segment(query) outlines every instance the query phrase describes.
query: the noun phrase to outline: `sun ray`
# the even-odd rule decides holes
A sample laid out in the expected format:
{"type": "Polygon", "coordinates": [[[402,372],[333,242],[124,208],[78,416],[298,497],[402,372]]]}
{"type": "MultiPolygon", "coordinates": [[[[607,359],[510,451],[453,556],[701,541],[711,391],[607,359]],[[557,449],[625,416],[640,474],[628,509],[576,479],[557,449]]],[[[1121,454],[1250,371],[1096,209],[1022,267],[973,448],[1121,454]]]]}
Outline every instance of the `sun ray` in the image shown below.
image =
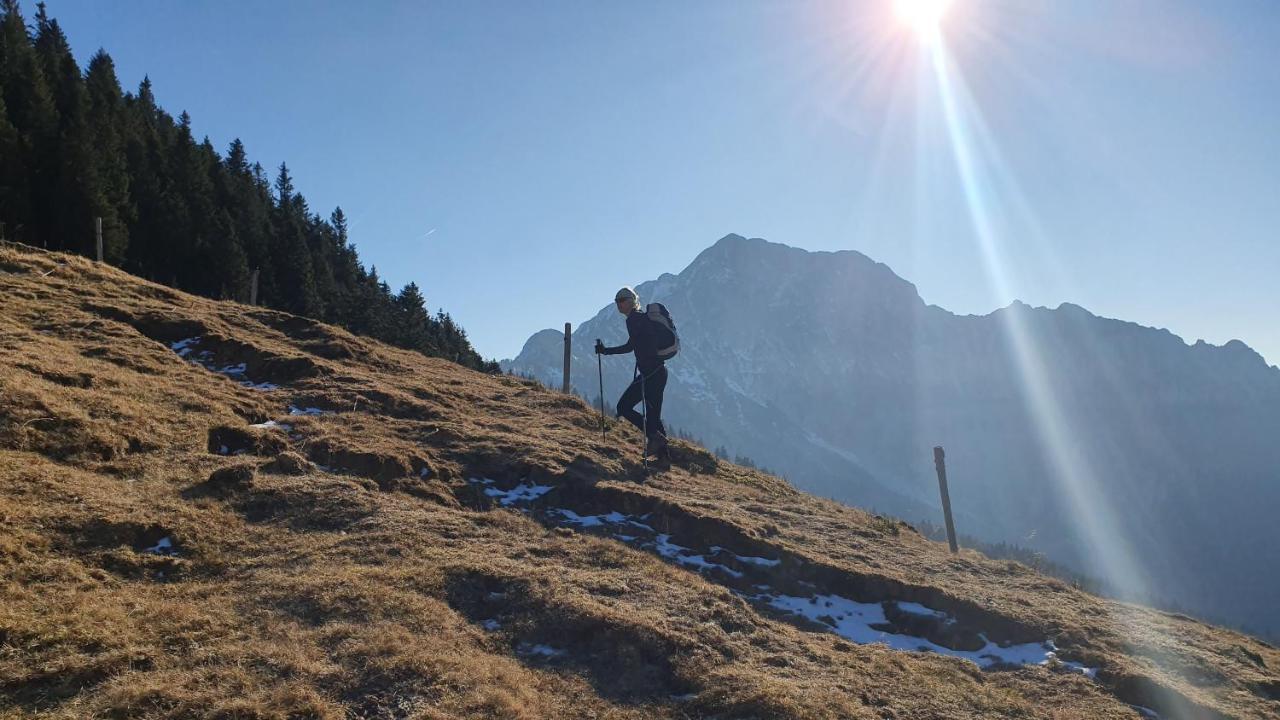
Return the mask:
{"type": "MultiPolygon", "coordinates": [[[[1009,348],[1032,417],[1037,438],[1052,465],[1056,488],[1071,511],[1071,519],[1086,550],[1097,559],[1109,586],[1122,596],[1140,599],[1146,596],[1150,585],[1131,549],[1120,520],[1101,492],[1100,479],[1072,425],[1049,377],[1044,359],[1021,309],[1015,307],[999,313],[1005,324],[1009,348]]],[[[936,41],[923,50],[929,54],[934,82],[965,204],[989,282],[999,297],[1012,297],[1011,285],[999,243],[1000,235],[997,227],[998,199],[990,192],[995,184],[976,150],[978,134],[988,143],[991,137],[980,130],[982,121],[976,107],[963,108],[957,97],[956,83],[945,45],[936,41]]]]}

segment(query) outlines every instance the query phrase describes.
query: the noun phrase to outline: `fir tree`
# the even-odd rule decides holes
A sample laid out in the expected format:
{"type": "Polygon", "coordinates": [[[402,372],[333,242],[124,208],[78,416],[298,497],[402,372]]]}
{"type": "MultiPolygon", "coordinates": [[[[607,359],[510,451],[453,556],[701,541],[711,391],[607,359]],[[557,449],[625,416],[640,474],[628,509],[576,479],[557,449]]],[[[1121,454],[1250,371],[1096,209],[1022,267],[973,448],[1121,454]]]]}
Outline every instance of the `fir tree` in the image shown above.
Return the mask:
{"type": "Polygon", "coordinates": [[[92,145],[96,149],[97,175],[103,206],[96,212],[103,220],[104,257],[107,262],[120,265],[124,258],[125,250],[129,243],[128,224],[135,219],[129,199],[129,178],[123,137],[125,120],[123,99],[112,59],[101,48],[90,60],[85,78],[88,107],[88,116],[92,145]]]}
{"type": "Polygon", "coordinates": [[[23,17],[16,0],[2,0],[3,16],[0,20],[0,81],[8,117],[18,134],[18,153],[5,162],[19,167],[26,180],[25,187],[13,190],[10,202],[14,207],[14,214],[10,219],[14,239],[42,246],[48,245],[50,232],[47,226],[54,202],[57,172],[57,120],[55,106],[43,71],[37,58],[23,17]]]}

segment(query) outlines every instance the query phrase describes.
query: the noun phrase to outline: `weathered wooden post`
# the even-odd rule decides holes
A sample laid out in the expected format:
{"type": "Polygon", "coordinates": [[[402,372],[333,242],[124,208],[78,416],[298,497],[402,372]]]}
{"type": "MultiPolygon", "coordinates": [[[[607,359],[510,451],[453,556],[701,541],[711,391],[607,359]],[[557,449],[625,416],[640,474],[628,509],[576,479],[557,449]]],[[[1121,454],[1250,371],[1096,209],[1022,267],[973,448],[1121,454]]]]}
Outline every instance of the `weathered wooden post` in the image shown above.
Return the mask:
{"type": "Polygon", "coordinates": [[[571,388],[570,377],[571,355],[571,323],[565,322],[564,339],[563,372],[563,393],[569,393],[571,388]]]}
{"type": "Polygon", "coordinates": [[[952,514],[946,475],[944,451],[942,447],[934,447],[934,454],[935,466],[938,478],[946,528],[951,553],[957,553],[958,549],[952,514]]]}
{"type": "Polygon", "coordinates": [[[259,273],[260,272],[259,268],[255,268],[251,276],[251,291],[249,304],[256,306],[258,293],[259,273]]]}
{"type": "Polygon", "coordinates": [[[102,230],[102,217],[95,217],[96,249],[96,256],[99,263],[103,262],[104,252],[102,230]]]}

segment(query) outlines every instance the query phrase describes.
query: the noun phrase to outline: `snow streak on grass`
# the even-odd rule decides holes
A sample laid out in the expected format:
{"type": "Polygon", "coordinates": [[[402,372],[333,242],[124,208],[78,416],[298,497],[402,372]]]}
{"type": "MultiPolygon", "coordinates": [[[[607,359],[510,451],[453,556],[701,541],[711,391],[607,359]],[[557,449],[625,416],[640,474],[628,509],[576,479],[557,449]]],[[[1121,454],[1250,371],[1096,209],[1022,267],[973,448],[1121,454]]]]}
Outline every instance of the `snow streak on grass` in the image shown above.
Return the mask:
{"type": "MultiPolygon", "coordinates": [[[[885,602],[863,603],[837,595],[817,592],[806,597],[771,592],[768,585],[756,585],[757,594],[738,593],[744,598],[787,614],[803,617],[851,641],[862,644],[880,643],[897,650],[935,653],[969,660],[983,668],[1059,663],[1090,678],[1095,678],[1097,669],[1058,659],[1052,640],[1002,646],[979,635],[986,644],[977,650],[959,650],[943,646],[926,638],[898,632],[885,613],[885,602]]],[[[743,571],[714,560],[727,555],[746,565],[762,568],[778,567],[782,560],[738,554],[721,546],[711,546],[707,553],[699,554],[673,541],[670,534],[658,533],[642,521],[647,515],[636,518],[617,511],[585,516],[566,508],[547,508],[545,514],[563,526],[609,529],[620,526],[643,528],[654,536],[650,539],[631,534],[610,533],[612,537],[642,549],[649,550],[678,564],[704,572],[717,572],[736,580],[746,576],[743,571]]],[[[484,494],[498,499],[503,506],[535,500],[550,491],[553,487],[522,483],[509,490],[485,486],[484,494]]],[[[934,619],[944,624],[956,622],[948,613],[918,603],[890,601],[903,613],[934,619]]],[[[492,479],[472,479],[473,484],[493,485],[492,479]]]]}
{"type": "MultiPolygon", "coordinates": [[[[986,644],[978,650],[966,651],[944,647],[924,638],[892,632],[886,629],[891,627],[882,603],[861,603],[833,594],[804,597],[763,593],[750,598],[787,613],[804,617],[851,641],[863,644],[881,643],[898,650],[931,652],[969,660],[984,668],[1024,665],[1047,665],[1057,661],[1056,649],[1051,641],[1001,646],[982,637],[986,644]]],[[[949,619],[945,613],[916,603],[897,603],[898,607],[908,606],[907,612],[949,619]]],[[[1068,667],[1092,678],[1096,675],[1096,668],[1088,668],[1078,663],[1062,662],[1068,667]]]]}
{"type": "Polygon", "coordinates": [[[254,382],[246,377],[247,366],[244,362],[218,367],[213,362],[213,354],[206,350],[197,352],[197,347],[202,340],[202,336],[197,336],[172,343],[169,348],[181,357],[210,371],[225,375],[238,382],[244,386],[256,390],[267,391],[279,389],[278,385],[268,382],[254,382]]]}

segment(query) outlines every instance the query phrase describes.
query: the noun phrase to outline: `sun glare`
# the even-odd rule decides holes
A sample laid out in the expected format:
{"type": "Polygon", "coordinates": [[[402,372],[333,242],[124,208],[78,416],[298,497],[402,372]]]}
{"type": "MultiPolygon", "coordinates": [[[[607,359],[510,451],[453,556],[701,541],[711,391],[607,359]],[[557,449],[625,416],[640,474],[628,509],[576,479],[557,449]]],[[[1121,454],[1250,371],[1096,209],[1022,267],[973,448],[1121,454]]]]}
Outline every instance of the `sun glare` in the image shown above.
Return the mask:
{"type": "Polygon", "coordinates": [[[920,34],[927,37],[935,34],[953,0],[894,0],[894,10],[899,20],[920,34]]]}

